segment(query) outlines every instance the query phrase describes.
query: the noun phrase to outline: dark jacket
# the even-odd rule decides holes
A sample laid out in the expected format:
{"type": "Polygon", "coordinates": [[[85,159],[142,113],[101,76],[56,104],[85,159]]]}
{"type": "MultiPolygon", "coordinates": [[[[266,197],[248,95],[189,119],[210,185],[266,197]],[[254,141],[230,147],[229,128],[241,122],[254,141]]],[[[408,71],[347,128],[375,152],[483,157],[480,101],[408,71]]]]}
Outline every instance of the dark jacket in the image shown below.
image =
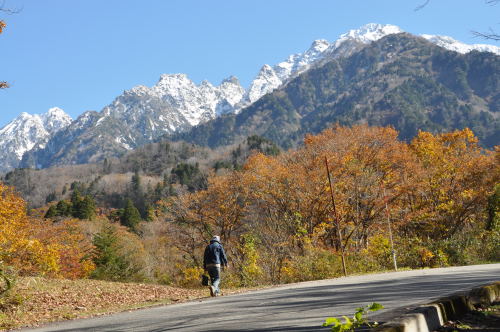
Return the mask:
{"type": "Polygon", "coordinates": [[[206,270],[206,265],[209,264],[220,264],[224,266],[227,266],[227,260],[225,252],[223,247],[219,242],[215,240],[211,240],[209,245],[207,245],[207,246],[204,253],[204,267],[206,270]]]}

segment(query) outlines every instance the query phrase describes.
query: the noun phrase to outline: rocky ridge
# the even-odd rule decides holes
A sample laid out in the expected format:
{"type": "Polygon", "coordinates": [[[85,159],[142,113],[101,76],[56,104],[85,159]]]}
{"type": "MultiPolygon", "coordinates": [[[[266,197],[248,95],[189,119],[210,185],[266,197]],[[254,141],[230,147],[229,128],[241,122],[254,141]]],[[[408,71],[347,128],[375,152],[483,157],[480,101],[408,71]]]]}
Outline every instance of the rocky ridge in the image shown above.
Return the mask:
{"type": "MultiPolygon", "coordinates": [[[[46,167],[57,164],[79,163],[99,160],[109,156],[115,156],[165,135],[185,130],[225,114],[238,113],[265,95],[282,86],[299,74],[327,60],[346,57],[358,51],[368,44],[388,35],[403,32],[400,28],[393,25],[367,24],[359,29],[350,31],[340,36],[336,41],[316,40],[307,51],[289,56],[286,60],[274,66],[264,65],[247,89],[241,86],[237,78],[232,76],[224,80],[216,87],[206,80],[197,85],[184,74],[163,74],[154,87],[138,86],[126,91],[100,112],[88,112],[81,115],[62,131],[48,131],[49,135],[34,135],[29,142],[23,143],[21,139],[9,140],[4,136],[0,136],[0,153],[10,162],[2,162],[0,169],[5,170],[19,165],[19,161],[24,154],[24,160],[20,165],[24,167],[46,167]]],[[[500,48],[490,45],[466,45],[448,37],[424,35],[422,37],[439,46],[461,53],[466,53],[472,50],[486,51],[500,54],[500,48]]],[[[21,125],[12,125],[18,118],[3,128],[2,132],[21,125]]],[[[18,134],[25,138],[24,131],[16,129],[14,136],[18,134]]]]}

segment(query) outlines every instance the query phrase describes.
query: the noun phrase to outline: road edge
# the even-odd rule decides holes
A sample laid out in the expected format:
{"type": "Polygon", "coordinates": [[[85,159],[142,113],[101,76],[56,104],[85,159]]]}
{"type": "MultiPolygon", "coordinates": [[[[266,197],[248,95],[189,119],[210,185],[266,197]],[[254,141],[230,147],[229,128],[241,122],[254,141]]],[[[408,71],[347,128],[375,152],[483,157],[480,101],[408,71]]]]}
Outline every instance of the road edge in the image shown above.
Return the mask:
{"type": "Polygon", "coordinates": [[[431,303],[420,306],[408,313],[393,319],[383,324],[374,331],[379,332],[430,332],[435,330],[442,326],[447,321],[459,318],[468,311],[473,309],[474,305],[482,304],[487,305],[500,300],[500,281],[497,281],[492,284],[474,288],[464,293],[441,298],[431,303]]]}

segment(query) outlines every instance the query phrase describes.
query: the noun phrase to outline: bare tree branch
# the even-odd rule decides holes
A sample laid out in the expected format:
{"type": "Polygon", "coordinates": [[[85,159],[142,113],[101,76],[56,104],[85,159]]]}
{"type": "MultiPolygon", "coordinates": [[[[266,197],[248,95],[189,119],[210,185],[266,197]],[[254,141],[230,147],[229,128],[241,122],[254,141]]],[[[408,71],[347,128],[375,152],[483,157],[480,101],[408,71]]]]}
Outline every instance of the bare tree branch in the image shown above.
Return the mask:
{"type": "Polygon", "coordinates": [[[12,9],[6,8],[5,3],[7,1],[3,0],[1,1],[0,2],[0,11],[7,14],[16,14],[20,12],[21,12],[22,9],[12,9]]]}
{"type": "Polygon", "coordinates": [[[430,1],[431,0],[426,0],[424,3],[418,6],[414,9],[414,11],[418,11],[422,9],[426,6],[427,6],[430,1]]]}
{"type": "MultiPolygon", "coordinates": [[[[5,4],[6,0],[0,0],[0,12],[8,14],[15,14],[20,12],[22,10],[20,9],[9,9],[5,7],[5,4]]],[[[8,83],[4,81],[0,81],[0,89],[4,89],[9,88],[9,84],[8,83]]],[[[0,34],[1,34],[6,26],[6,23],[2,20],[0,20],[0,34]]]]}
{"type": "MultiPolygon", "coordinates": [[[[481,32],[473,31],[470,32],[476,37],[479,37],[485,39],[497,41],[500,41],[500,34],[496,33],[494,30],[490,28],[489,32],[485,33],[481,32]]],[[[414,10],[417,11],[421,10],[429,4],[431,0],[425,0],[425,2],[415,8],[414,10]]],[[[487,5],[491,5],[492,6],[497,5],[500,1],[500,0],[484,0],[487,5]]]]}
{"type": "MultiPolygon", "coordinates": [[[[4,81],[0,81],[0,89],[4,89],[9,87],[8,83],[4,81]]],[[[2,33],[4,28],[6,27],[6,25],[4,21],[0,20],[0,33],[2,33]]]]}
{"type": "MultiPolygon", "coordinates": [[[[491,28],[489,28],[489,32],[485,33],[482,32],[472,31],[472,33],[475,37],[479,37],[485,39],[491,40],[500,41],[500,35],[497,33],[491,28]]],[[[500,0],[485,0],[486,4],[493,6],[493,5],[497,5],[500,1],[500,0]]]]}
{"type": "Polygon", "coordinates": [[[485,39],[500,41],[500,35],[498,34],[490,28],[489,33],[483,33],[475,31],[472,31],[472,33],[475,37],[479,37],[485,39]]]}
{"type": "MultiPolygon", "coordinates": [[[[425,2],[418,6],[414,9],[416,11],[420,10],[425,7],[430,3],[430,0],[426,0],[425,2]]],[[[485,3],[491,5],[495,5],[499,3],[500,1],[500,0],[485,0],[485,3]]]]}

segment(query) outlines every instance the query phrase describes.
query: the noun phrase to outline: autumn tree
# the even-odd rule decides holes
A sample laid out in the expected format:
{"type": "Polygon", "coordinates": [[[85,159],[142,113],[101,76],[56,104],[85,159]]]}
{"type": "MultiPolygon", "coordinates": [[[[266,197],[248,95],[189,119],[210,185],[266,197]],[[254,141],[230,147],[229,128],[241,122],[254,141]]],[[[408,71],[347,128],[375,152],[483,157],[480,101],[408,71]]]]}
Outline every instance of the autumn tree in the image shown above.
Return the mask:
{"type": "Polygon", "coordinates": [[[20,274],[29,275],[38,274],[51,276],[74,277],[85,277],[92,271],[93,265],[87,256],[90,244],[86,240],[75,221],[56,224],[48,224],[43,220],[27,216],[25,203],[12,189],[0,183],[0,261],[17,269],[20,274]]]}
{"type": "Polygon", "coordinates": [[[41,242],[45,247],[49,249],[47,254],[51,253],[51,249],[56,249],[57,257],[57,270],[48,275],[73,279],[84,278],[88,277],[95,267],[92,258],[93,245],[90,240],[85,234],[80,220],[74,219],[68,219],[49,224],[44,219],[31,219],[30,222],[32,230],[31,233],[33,238],[41,242]]]}
{"type": "MultiPolygon", "coordinates": [[[[324,156],[330,163],[338,212],[344,237],[345,245],[353,238],[357,246],[366,247],[370,229],[374,227],[380,228],[386,214],[386,198],[389,204],[395,203],[407,190],[411,171],[415,166],[415,161],[405,143],[397,139],[398,132],[391,128],[376,128],[365,126],[357,126],[350,128],[342,127],[326,130],[319,135],[306,137],[306,150],[315,155],[319,167],[324,156]]],[[[324,182],[326,187],[326,175],[324,182]]]]}
{"type": "MultiPolygon", "coordinates": [[[[477,232],[489,229],[488,216],[495,216],[493,187],[499,178],[499,170],[492,152],[480,148],[470,129],[437,135],[422,132],[411,144],[398,140],[398,132],[392,128],[379,128],[360,125],[349,128],[337,126],[314,136],[306,136],[304,147],[275,156],[254,152],[240,170],[211,176],[205,190],[172,197],[162,202],[163,220],[167,221],[189,266],[199,266],[202,249],[212,234],[220,234],[234,258],[234,271],[242,284],[248,284],[250,276],[275,283],[337,276],[341,270],[340,260],[341,252],[346,257],[350,271],[392,268],[395,247],[404,266],[431,266],[462,262],[451,256],[449,244],[457,246],[451,239],[458,233],[467,239],[467,231],[472,229],[475,242],[492,243],[484,252],[495,253],[495,234],[477,232]],[[331,192],[324,159],[330,164],[331,192]],[[331,198],[333,193],[335,210],[331,198]]],[[[460,251],[471,247],[471,241],[460,244],[460,251]]],[[[473,257],[488,257],[477,250],[473,257]]]]}
{"type": "Polygon", "coordinates": [[[409,202],[411,210],[417,212],[412,221],[408,227],[415,229],[423,236],[434,238],[446,238],[477,223],[485,223],[484,215],[488,197],[500,177],[492,153],[482,149],[472,131],[468,129],[447,133],[434,135],[426,132],[420,132],[412,142],[411,147],[425,170],[417,186],[412,190],[413,196],[409,202]]]}

